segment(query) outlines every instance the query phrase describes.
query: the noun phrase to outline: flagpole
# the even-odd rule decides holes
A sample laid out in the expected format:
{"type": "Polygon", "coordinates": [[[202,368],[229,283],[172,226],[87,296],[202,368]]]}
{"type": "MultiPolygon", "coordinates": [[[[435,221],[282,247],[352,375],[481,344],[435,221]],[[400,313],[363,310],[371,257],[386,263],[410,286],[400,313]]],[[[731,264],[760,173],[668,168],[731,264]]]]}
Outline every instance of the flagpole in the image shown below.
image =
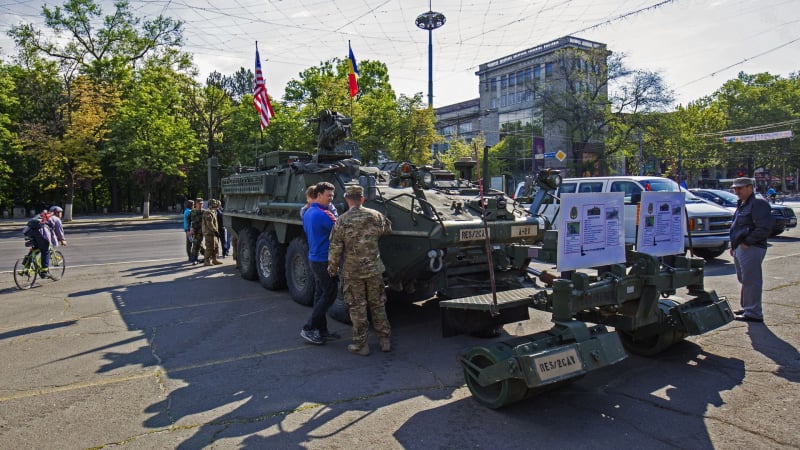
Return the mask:
{"type": "MultiPolygon", "coordinates": [[[[350,107],[350,114],[349,114],[352,119],[353,115],[353,97],[349,95],[350,107]]],[[[348,67],[349,68],[351,64],[350,59],[350,53],[348,53],[346,60],[348,61],[348,67]]],[[[348,52],[352,52],[351,47],[351,42],[348,38],[348,52]]],[[[348,68],[348,90],[349,92],[349,74],[350,70],[348,68]]]]}

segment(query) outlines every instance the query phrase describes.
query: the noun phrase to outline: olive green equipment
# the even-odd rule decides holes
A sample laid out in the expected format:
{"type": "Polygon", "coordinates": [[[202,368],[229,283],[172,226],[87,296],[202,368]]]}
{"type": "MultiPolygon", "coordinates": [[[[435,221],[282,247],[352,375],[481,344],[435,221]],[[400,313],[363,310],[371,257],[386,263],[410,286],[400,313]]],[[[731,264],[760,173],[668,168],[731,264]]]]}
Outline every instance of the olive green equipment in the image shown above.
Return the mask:
{"type": "MultiPolygon", "coordinates": [[[[250,166],[238,166],[233,174],[220,180],[226,204],[224,224],[234,235],[236,258],[241,276],[271,290],[287,289],[295,303],[313,305],[314,282],[308,261],[308,243],[302,227],[301,208],[306,205],[305,189],[324,181],[336,187],[333,202],[340,215],[346,211],[345,186],[357,183],[363,190],[364,206],[382,212],[392,223],[393,232],[379,239],[387,296],[390,302],[438,302],[443,337],[465,333],[495,337],[504,324],[528,320],[533,309],[554,314],[554,330],[472,349],[460,357],[467,383],[478,401],[493,408],[512,403],[542,388],[557,385],[624,358],[627,350],[639,348],[657,350],[687,335],[713,329],[728,319],[727,303],[702,290],[702,265],[695,260],[677,258],[669,269],[660,261],[630,252],[630,262],[637,269],[626,272],[620,267],[607,268],[600,277],[551,278],[549,285],[527,271],[532,258],[555,262],[555,238],[550,221],[497,190],[480,188],[475,158],[457,160],[455,174],[438,164],[419,166],[400,160],[369,166],[361,163],[358,143],[350,139],[351,119],[328,109],[309,122],[317,128],[317,147],[306,152],[275,149],[260,154],[250,166]],[[693,286],[697,299],[683,306],[661,298],[662,294],[676,290],[683,283],[693,286]],[[718,311],[721,318],[711,319],[711,310],[718,311]],[[547,371],[537,375],[536,368],[547,371]]],[[[542,171],[534,179],[533,203],[546,202],[561,182],[558,172],[542,171]]],[[[328,312],[333,319],[349,323],[348,310],[340,296],[328,312]]]]}

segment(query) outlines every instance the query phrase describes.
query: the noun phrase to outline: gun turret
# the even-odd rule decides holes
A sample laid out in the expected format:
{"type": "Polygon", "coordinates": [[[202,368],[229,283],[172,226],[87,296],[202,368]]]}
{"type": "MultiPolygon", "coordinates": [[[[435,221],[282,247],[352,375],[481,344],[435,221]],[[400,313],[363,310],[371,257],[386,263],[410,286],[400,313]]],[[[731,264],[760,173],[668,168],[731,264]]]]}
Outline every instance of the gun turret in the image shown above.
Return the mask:
{"type": "Polygon", "coordinates": [[[357,142],[350,139],[352,136],[352,118],[343,115],[335,111],[326,109],[319,112],[318,118],[310,120],[317,124],[317,153],[314,158],[315,162],[324,163],[349,158],[360,159],[360,151],[357,142]]]}

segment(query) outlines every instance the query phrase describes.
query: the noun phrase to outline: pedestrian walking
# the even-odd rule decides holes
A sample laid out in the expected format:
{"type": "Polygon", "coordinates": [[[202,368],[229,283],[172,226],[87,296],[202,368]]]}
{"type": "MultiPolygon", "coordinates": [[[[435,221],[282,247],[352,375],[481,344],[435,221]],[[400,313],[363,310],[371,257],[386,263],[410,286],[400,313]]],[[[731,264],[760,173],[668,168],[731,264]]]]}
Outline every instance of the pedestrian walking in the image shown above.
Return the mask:
{"type": "Polygon", "coordinates": [[[191,225],[190,216],[192,211],[194,207],[194,201],[189,199],[186,203],[186,207],[183,213],[183,227],[186,244],[186,252],[188,259],[190,263],[193,261],[192,256],[192,240],[191,225]]]}
{"type": "Polygon", "coordinates": [[[385,268],[380,256],[379,237],[391,233],[391,222],[381,213],[363,206],[363,188],[359,185],[347,185],[345,199],[349,208],[337,221],[331,233],[328,257],[328,272],[331,277],[338,276],[341,269],[343,299],[348,306],[352,325],[352,344],[348,345],[347,350],[353,353],[365,356],[369,354],[368,338],[369,324],[367,313],[369,308],[375,330],[379,338],[381,351],[387,352],[391,350],[390,336],[391,329],[386,313],[385,305],[386,299],[383,275],[385,268]]]}
{"type": "Polygon", "coordinates": [[[190,230],[192,238],[191,261],[192,265],[197,265],[199,262],[199,257],[201,250],[203,240],[202,227],[203,199],[199,197],[195,199],[194,208],[190,214],[190,230]]]}
{"type": "Polygon", "coordinates": [[[768,202],[755,196],[753,179],[745,177],[735,178],[732,188],[739,199],[730,232],[731,254],[733,256],[737,278],[741,285],[740,298],[741,309],[734,312],[734,320],[753,322],[763,322],[762,299],[763,278],[762,273],[762,265],[767,249],[767,240],[774,224],[774,218],[771,213],[771,208],[768,202]]]}
{"type": "Polygon", "coordinates": [[[301,331],[301,336],[309,342],[318,345],[324,344],[325,340],[340,339],[339,335],[328,331],[326,313],[336,298],[338,286],[337,280],[329,275],[327,268],[328,264],[328,252],[330,241],[330,234],[337,219],[335,215],[330,211],[329,206],[333,200],[335,192],[335,186],[328,182],[320,182],[315,187],[315,194],[314,201],[303,216],[303,228],[307,237],[309,250],[308,259],[315,285],[314,292],[314,301],[311,316],[301,331]]]}

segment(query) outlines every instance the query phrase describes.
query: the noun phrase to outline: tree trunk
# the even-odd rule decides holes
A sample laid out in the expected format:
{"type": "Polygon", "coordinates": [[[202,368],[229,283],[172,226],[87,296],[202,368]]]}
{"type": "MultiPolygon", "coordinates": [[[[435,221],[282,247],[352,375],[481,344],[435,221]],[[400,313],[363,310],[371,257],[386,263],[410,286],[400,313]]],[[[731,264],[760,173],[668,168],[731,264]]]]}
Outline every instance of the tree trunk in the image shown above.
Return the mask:
{"type": "Polygon", "coordinates": [[[143,219],[148,219],[150,216],[150,197],[151,193],[149,188],[145,188],[144,192],[143,215],[143,219]]]}
{"type": "Polygon", "coordinates": [[[67,175],[67,193],[64,207],[64,211],[62,219],[63,222],[71,222],[73,219],[72,211],[73,209],[72,207],[74,202],[75,188],[75,180],[74,173],[68,170],[67,175]]]}

